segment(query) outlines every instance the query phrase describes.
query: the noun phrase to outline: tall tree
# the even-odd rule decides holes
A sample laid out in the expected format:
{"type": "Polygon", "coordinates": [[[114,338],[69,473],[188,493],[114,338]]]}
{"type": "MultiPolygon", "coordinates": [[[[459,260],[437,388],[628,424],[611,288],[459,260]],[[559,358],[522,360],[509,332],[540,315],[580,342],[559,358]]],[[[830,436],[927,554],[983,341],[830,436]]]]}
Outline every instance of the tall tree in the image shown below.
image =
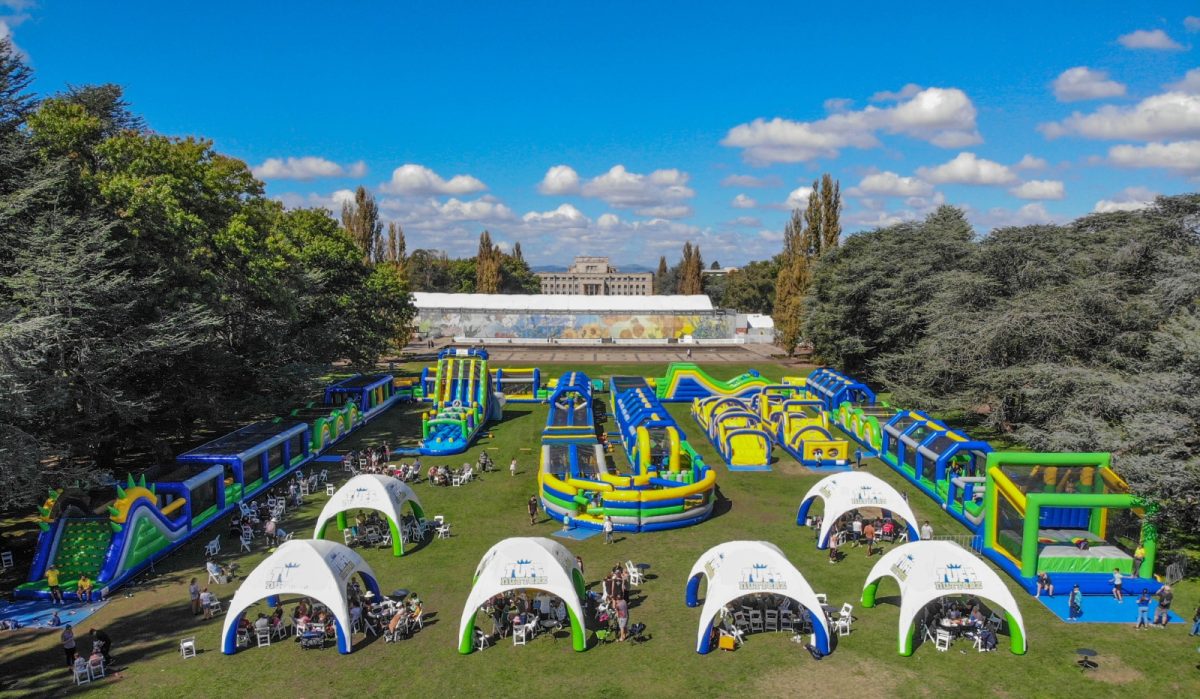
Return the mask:
{"type": "Polygon", "coordinates": [[[687,241],[684,246],[680,266],[677,293],[684,295],[696,295],[702,293],[702,274],[703,264],[699,246],[693,246],[691,242],[687,241]]]}
{"type": "Polygon", "coordinates": [[[711,263],[710,268],[712,270],[720,270],[721,268],[720,263],[716,260],[715,260],[711,263]]]}
{"type": "Polygon", "coordinates": [[[481,234],[476,259],[476,293],[495,294],[500,292],[502,281],[502,253],[492,240],[489,232],[485,230],[481,234]]]}
{"type": "Polygon", "coordinates": [[[406,242],[404,232],[401,226],[397,223],[389,221],[387,229],[387,242],[386,251],[384,256],[386,260],[400,266],[404,266],[406,261],[406,242]]]}
{"type": "Polygon", "coordinates": [[[819,231],[820,252],[823,253],[838,246],[842,230],[840,222],[841,205],[840,183],[832,178],[830,174],[826,173],[822,175],[820,186],[820,219],[821,225],[819,231]]]}
{"type": "Polygon", "coordinates": [[[362,252],[364,261],[371,263],[382,258],[384,253],[381,236],[383,225],[379,215],[378,205],[373,196],[364,186],[361,185],[356,189],[354,199],[343,204],[341,215],[343,227],[351,236],[362,252]]]}
{"type": "Polygon", "coordinates": [[[775,286],[775,298],[772,315],[775,327],[776,343],[790,355],[795,349],[803,334],[803,319],[804,297],[809,280],[809,269],[811,236],[805,231],[812,230],[805,226],[806,216],[798,209],[794,209],[784,231],[784,247],[775,286]]]}
{"type": "Polygon", "coordinates": [[[669,293],[665,285],[666,278],[669,270],[665,255],[660,256],[657,270],[654,277],[654,281],[655,293],[661,295],[669,293]]]}
{"type": "Polygon", "coordinates": [[[525,262],[520,242],[516,241],[514,244],[511,257],[515,260],[521,263],[525,262]]]}

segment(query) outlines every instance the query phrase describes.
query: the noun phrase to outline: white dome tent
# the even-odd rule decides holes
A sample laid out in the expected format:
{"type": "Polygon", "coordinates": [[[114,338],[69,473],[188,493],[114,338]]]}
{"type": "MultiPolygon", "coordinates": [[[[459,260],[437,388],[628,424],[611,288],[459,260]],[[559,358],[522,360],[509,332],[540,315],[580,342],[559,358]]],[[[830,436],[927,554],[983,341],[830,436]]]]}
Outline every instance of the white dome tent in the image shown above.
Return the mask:
{"type": "Polygon", "coordinates": [[[703,554],[694,565],[688,577],[686,603],[690,608],[698,605],[698,593],[701,576],[707,577],[707,590],[701,614],[697,640],[697,653],[709,653],[713,621],[719,611],[730,602],[741,597],[757,593],[767,593],[786,596],[808,610],[812,619],[816,648],[826,655],[830,652],[830,628],[821,604],[808,582],[775,544],[763,541],[732,541],[715,546],[703,554]]]}
{"type": "Polygon", "coordinates": [[[380,512],[388,520],[394,556],[403,556],[403,538],[400,533],[401,511],[405,502],[409,504],[415,517],[422,520],[425,516],[419,500],[414,492],[407,484],[393,477],[375,474],[362,474],[353,477],[337,490],[323,508],[314,528],[314,539],[323,540],[329,520],[335,517],[339,529],[345,529],[347,525],[345,513],[350,510],[369,509],[380,512]]]}
{"type": "Polygon", "coordinates": [[[824,502],[824,513],[817,541],[818,549],[827,549],[830,532],[835,523],[843,514],[862,507],[878,508],[889,511],[903,520],[906,526],[909,541],[916,541],[919,537],[915,515],[903,495],[885,481],[871,474],[860,471],[851,471],[831,475],[817,482],[804,497],[798,510],[797,525],[804,526],[810,507],[818,497],[824,502]]]}
{"type": "Polygon", "coordinates": [[[367,590],[379,597],[380,591],[374,572],[357,552],[339,543],[315,540],[292,540],[284,543],[247,575],[230,602],[222,633],[224,654],[233,654],[237,651],[236,636],[238,624],[246,609],[261,599],[269,599],[288,594],[310,597],[326,605],[335,618],[338,651],[347,655],[351,650],[351,621],[347,596],[347,586],[355,573],[359,574],[367,590]]]}
{"type": "Polygon", "coordinates": [[[1014,654],[1025,654],[1027,646],[1024,624],[1017,603],[1003,580],[980,558],[953,542],[932,540],[907,543],[888,552],[874,565],[864,586],[862,605],[867,608],[874,608],[879,580],[888,575],[899,583],[901,597],[898,648],[900,655],[908,656],[912,654],[917,614],[927,605],[940,597],[965,594],[985,600],[1004,609],[1011,640],[1011,649],[1014,654]]]}
{"type": "Polygon", "coordinates": [[[471,591],[464,606],[460,624],[460,653],[468,654],[472,651],[474,622],[477,610],[492,596],[514,589],[535,589],[560,598],[566,606],[570,620],[574,651],[586,650],[584,617],[581,600],[584,595],[584,581],[574,555],[561,544],[548,538],[534,537],[512,537],[498,542],[482,557],[474,576],[471,591]]]}

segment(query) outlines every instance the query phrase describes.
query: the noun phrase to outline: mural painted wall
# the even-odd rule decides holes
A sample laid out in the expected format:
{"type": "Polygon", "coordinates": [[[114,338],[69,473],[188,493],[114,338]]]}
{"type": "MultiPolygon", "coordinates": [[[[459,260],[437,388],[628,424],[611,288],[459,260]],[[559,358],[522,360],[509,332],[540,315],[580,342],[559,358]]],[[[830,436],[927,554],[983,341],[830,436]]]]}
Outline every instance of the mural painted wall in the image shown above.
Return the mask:
{"type": "Polygon", "coordinates": [[[435,308],[419,311],[417,322],[419,332],[426,336],[449,337],[547,339],[551,338],[574,339],[648,339],[681,338],[688,335],[698,339],[723,339],[735,337],[735,316],[731,313],[695,314],[603,314],[471,312],[440,311],[435,308]]]}

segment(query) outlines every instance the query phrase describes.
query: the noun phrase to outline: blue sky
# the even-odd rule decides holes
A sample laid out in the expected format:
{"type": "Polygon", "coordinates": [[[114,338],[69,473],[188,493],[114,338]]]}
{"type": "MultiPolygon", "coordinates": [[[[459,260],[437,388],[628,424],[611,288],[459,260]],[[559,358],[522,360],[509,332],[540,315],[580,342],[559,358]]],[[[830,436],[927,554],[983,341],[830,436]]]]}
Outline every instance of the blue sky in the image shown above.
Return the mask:
{"type": "Polygon", "coordinates": [[[736,264],[778,253],[787,209],[823,171],[840,179],[845,196],[844,224],[848,232],[921,216],[943,201],[964,207],[981,233],[1001,225],[1066,220],[1092,211],[1141,206],[1154,195],[1192,191],[1200,168],[1200,2],[1154,2],[962,3],[498,3],[118,3],[0,0],[0,35],[10,35],[36,71],[38,92],[53,93],[68,84],[116,82],[152,128],[161,133],[210,137],[220,151],[245,160],[285,204],[334,207],[359,183],[374,190],[388,219],[403,223],[410,245],[470,255],[484,227],[505,244],[518,240],[533,263],[563,263],[575,254],[609,254],[618,262],[654,265],[660,253],[675,261],[684,240],[700,243],[706,261],[736,264]]]}

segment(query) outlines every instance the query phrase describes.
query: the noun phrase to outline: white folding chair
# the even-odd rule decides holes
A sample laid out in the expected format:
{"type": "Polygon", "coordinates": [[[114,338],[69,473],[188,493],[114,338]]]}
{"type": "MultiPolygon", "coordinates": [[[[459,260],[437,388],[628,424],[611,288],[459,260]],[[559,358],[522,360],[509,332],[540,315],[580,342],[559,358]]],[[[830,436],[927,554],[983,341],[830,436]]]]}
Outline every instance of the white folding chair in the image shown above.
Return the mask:
{"type": "Polygon", "coordinates": [[[319,473],[319,483],[326,483],[328,479],[328,469],[322,469],[319,473]]]}
{"type": "Polygon", "coordinates": [[[526,626],[522,624],[513,627],[513,646],[526,645],[526,626]]]}
{"type": "Polygon", "coordinates": [[[951,634],[947,631],[940,629],[936,633],[936,637],[935,646],[938,651],[949,651],[952,639],[951,634]]]}
{"type": "Polygon", "coordinates": [[[83,667],[72,665],[72,668],[75,684],[80,685],[91,682],[91,676],[88,668],[85,664],[83,667]]]}
{"type": "Polygon", "coordinates": [[[301,495],[310,495],[311,493],[310,482],[306,479],[301,479],[299,482],[299,489],[301,495]]]}
{"type": "Polygon", "coordinates": [[[336,488],[335,484],[327,483],[326,486],[326,494],[329,496],[333,496],[336,492],[336,488]]]}
{"type": "Polygon", "coordinates": [[[451,485],[454,487],[458,487],[462,485],[464,481],[464,476],[460,475],[453,475],[451,481],[451,485]]]}
{"type": "Polygon", "coordinates": [[[92,680],[105,677],[105,669],[103,657],[92,657],[88,663],[88,671],[92,680]]]}
{"type": "Polygon", "coordinates": [[[790,609],[779,612],[779,630],[792,632],[794,629],[795,619],[794,614],[790,609]]]}
{"type": "Polygon", "coordinates": [[[256,642],[258,647],[267,646],[271,645],[271,634],[270,630],[260,630],[256,629],[256,642]]]}
{"type": "Polygon", "coordinates": [[[816,593],[815,596],[820,604],[824,605],[828,603],[827,599],[827,595],[824,593],[816,593]]]}
{"type": "Polygon", "coordinates": [[[475,649],[480,651],[490,646],[490,638],[479,629],[475,628],[475,649]]]}
{"type": "Polygon", "coordinates": [[[222,602],[214,597],[211,603],[206,605],[206,609],[211,611],[214,616],[223,613],[223,606],[222,602]]]}
{"type": "Polygon", "coordinates": [[[451,532],[451,526],[448,522],[443,522],[437,529],[438,538],[450,538],[451,532]]]}
{"type": "Polygon", "coordinates": [[[780,615],[778,610],[774,609],[769,609],[765,611],[764,622],[764,630],[770,632],[780,630],[780,615]]]}
{"type": "Polygon", "coordinates": [[[9,550],[8,551],[0,552],[0,569],[6,570],[15,566],[13,551],[9,550]]]}
{"type": "Polygon", "coordinates": [[[205,551],[205,556],[215,556],[219,554],[220,550],[220,535],[217,535],[215,538],[206,544],[205,551]]]}
{"type": "Polygon", "coordinates": [[[762,632],[764,629],[763,618],[763,614],[761,610],[754,609],[750,611],[749,618],[751,632],[762,632]]]}
{"type": "Polygon", "coordinates": [[[355,538],[353,532],[350,528],[343,529],[344,542],[346,546],[352,546],[355,542],[355,538]]]}
{"type": "Polygon", "coordinates": [[[180,650],[181,654],[184,659],[196,656],[196,647],[195,636],[185,638],[180,641],[180,650]]]}
{"type": "Polygon", "coordinates": [[[239,539],[240,543],[241,549],[247,552],[251,552],[251,547],[252,541],[251,537],[244,533],[239,539]]]}

